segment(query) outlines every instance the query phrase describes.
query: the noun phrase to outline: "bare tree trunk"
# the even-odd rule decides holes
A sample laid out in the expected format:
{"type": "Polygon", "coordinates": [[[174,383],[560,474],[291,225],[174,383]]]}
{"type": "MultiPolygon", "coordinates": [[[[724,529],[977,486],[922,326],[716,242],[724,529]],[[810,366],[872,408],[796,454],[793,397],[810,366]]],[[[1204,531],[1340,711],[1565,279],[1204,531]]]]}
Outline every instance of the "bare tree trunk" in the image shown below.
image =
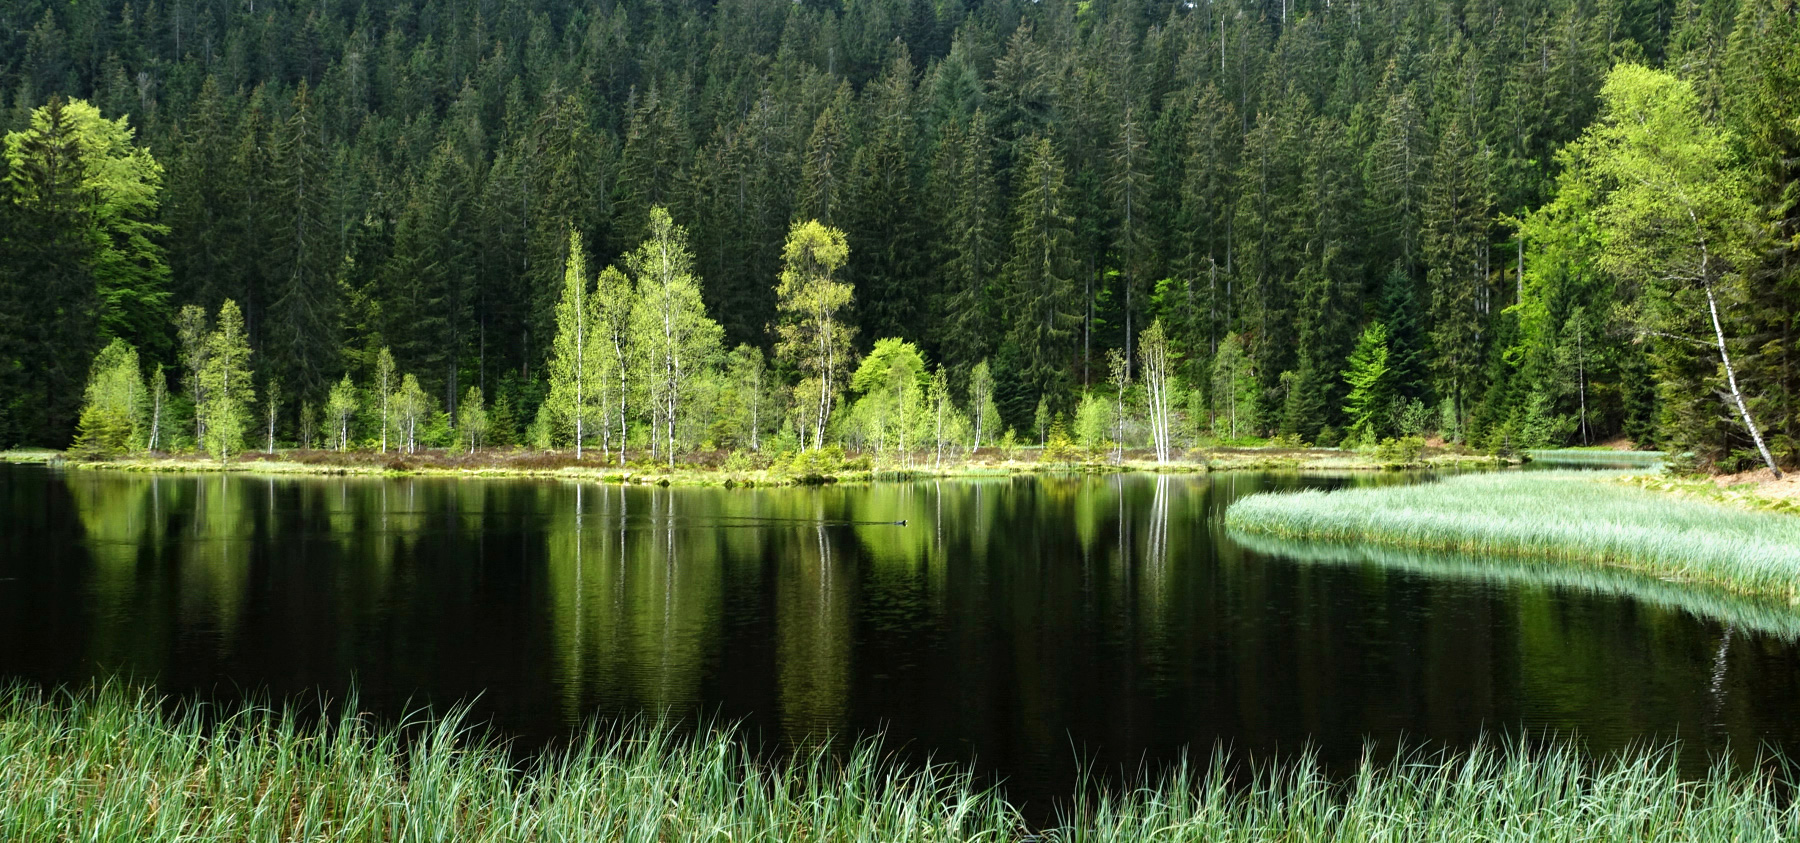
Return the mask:
{"type": "Polygon", "coordinates": [[[1737,381],[1735,370],[1728,353],[1715,295],[1710,280],[1703,275],[1702,281],[1704,285],[1718,349],[1726,372],[1732,396],[1743,422],[1750,433],[1761,456],[1776,479],[1781,479],[1783,474],[1777,466],[1761,434],[1748,409],[1737,381]]]}

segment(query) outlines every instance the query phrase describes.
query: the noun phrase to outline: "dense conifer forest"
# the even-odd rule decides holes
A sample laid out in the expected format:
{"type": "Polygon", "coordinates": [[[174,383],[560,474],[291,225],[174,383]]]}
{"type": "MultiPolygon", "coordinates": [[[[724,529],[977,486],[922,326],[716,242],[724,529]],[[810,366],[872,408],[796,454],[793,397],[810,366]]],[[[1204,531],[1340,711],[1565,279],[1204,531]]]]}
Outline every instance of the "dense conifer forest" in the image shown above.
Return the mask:
{"type": "Polygon", "coordinates": [[[0,129],[6,136],[0,219],[0,445],[178,448],[544,444],[600,450],[847,446],[901,452],[1063,435],[1093,447],[1153,447],[1161,457],[1199,441],[1273,437],[1327,445],[1433,433],[1483,450],[1594,443],[1625,436],[1726,470],[1800,462],[1800,18],[1794,0],[1268,0],[1262,3],[1025,0],[652,1],[15,0],[0,6],[0,129]]]}

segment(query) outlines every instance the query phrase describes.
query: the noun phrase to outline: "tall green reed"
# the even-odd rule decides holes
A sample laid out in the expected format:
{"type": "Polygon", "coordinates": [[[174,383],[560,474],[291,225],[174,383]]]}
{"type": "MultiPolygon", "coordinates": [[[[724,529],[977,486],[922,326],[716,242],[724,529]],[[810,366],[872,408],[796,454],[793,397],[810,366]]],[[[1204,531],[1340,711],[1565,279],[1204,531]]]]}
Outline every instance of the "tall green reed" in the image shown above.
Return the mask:
{"type": "Polygon", "coordinates": [[[115,686],[51,694],[16,685],[0,694],[0,839],[174,841],[1093,841],[1525,841],[1790,840],[1800,836],[1795,782],[1784,767],[1739,771],[1720,765],[1695,780],[1680,777],[1673,747],[1649,748],[1597,761],[1570,744],[1482,743],[1464,752],[1373,754],[1348,776],[1329,776],[1310,754],[1245,772],[1221,751],[1202,764],[1180,763],[1132,788],[1088,783],[1047,827],[1029,828],[1020,811],[961,767],[901,765],[867,740],[841,757],[823,749],[780,762],[760,761],[729,728],[684,735],[651,723],[585,730],[567,747],[518,764],[501,744],[465,727],[467,710],[384,728],[350,712],[316,721],[254,705],[221,712],[196,705],[165,706],[153,696],[115,686]]]}

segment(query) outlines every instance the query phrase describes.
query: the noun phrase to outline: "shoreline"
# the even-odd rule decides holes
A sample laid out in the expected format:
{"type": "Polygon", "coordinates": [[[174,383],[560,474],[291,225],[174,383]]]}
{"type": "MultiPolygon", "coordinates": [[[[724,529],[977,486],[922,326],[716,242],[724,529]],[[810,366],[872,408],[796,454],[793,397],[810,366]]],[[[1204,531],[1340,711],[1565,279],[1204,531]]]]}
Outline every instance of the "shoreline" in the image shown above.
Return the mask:
{"type": "Polygon", "coordinates": [[[934,468],[928,455],[913,465],[873,464],[866,456],[840,460],[832,456],[796,455],[791,465],[782,465],[780,456],[762,466],[733,466],[715,452],[674,466],[638,464],[623,466],[598,459],[574,460],[569,453],[519,450],[477,452],[473,455],[435,451],[412,454],[297,450],[243,454],[224,464],[199,455],[170,455],[91,459],[71,458],[59,451],[0,451],[0,462],[55,465],[74,469],[167,473],[233,473],[300,476],[405,476],[574,479],[617,484],[735,487],[816,485],[851,482],[975,478],[1058,473],[1133,473],[1200,474],[1225,471],[1378,471],[1402,469],[1491,468],[1519,464],[1515,461],[1480,455],[1440,452],[1403,466],[1385,465],[1372,453],[1323,448],[1199,448],[1166,465],[1128,453],[1126,460],[1084,459],[1053,461],[1002,457],[994,448],[934,468]]]}

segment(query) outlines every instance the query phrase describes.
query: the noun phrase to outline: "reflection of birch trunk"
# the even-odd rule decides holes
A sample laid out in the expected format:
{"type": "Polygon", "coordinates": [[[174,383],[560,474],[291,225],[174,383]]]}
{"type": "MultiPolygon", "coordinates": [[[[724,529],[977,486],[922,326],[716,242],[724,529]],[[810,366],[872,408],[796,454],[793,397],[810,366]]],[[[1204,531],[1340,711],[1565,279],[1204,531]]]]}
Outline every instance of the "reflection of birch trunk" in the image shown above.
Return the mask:
{"type": "Polygon", "coordinates": [[[1715,717],[1723,706],[1723,684],[1726,676],[1728,651],[1730,647],[1735,629],[1735,625],[1728,625],[1721,639],[1715,655],[1709,690],[1712,701],[1715,717]]]}

